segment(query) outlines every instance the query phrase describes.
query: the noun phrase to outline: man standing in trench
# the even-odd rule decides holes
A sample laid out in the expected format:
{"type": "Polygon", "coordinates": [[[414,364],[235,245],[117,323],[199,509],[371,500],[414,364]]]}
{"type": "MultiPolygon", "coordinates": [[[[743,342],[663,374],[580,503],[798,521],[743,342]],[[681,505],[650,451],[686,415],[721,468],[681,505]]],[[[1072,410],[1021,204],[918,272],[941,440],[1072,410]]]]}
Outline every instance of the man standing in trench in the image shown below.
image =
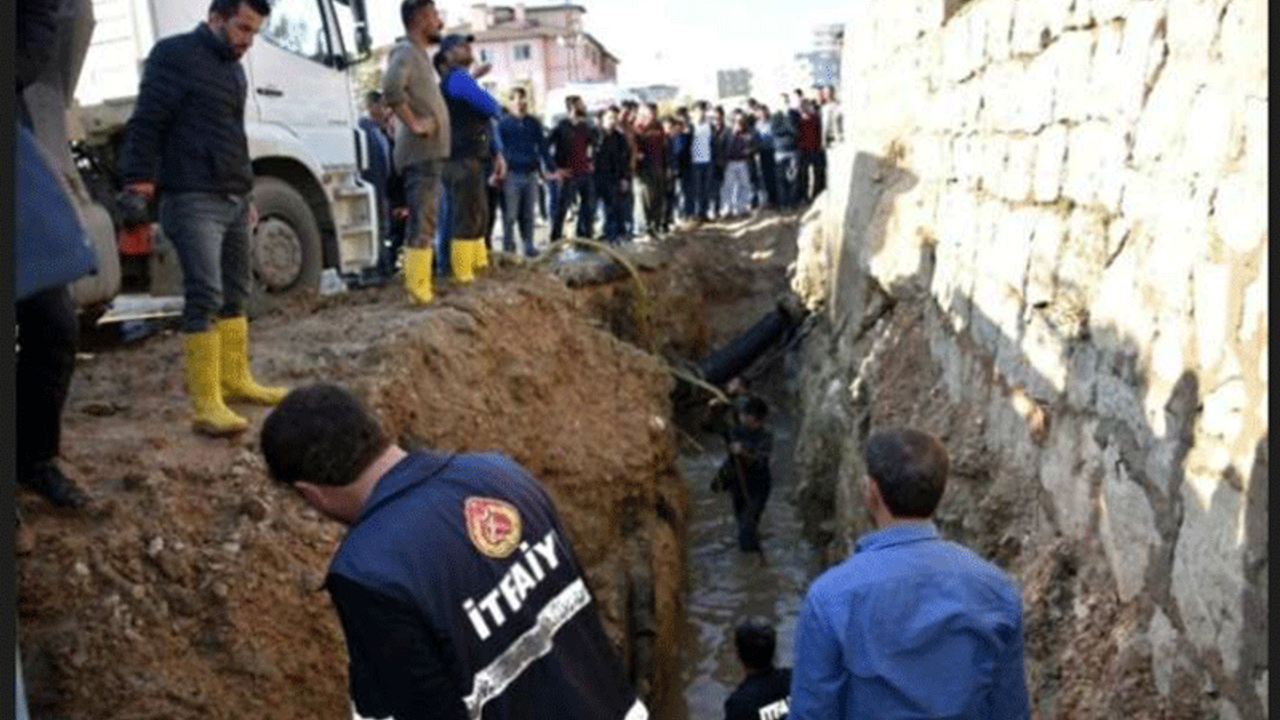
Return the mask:
{"type": "Polygon", "coordinates": [[[405,230],[403,265],[405,287],[413,301],[424,304],[432,301],[433,249],[441,200],[441,179],[444,160],[448,157],[451,143],[448,111],[439,86],[439,78],[428,54],[428,47],[439,42],[443,22],[432,0],[402,0],[401,16],[407,35],[395,45],[389,54],[382,87],[384,100],[399,120],[393,150],[395,171],[401,174],[409,212],[405,230]]]}
{"type": "Polygon", "coordinates": [[[346,635],[350,664],[351,694],[358,714],[375,719],[645,720],[649,714],[632,689],[623,666],[602,625],[561,521],[545,489],[519,465],[499,453],[406,452],[389,439],[375,418],[348,392],[331,385],[316,385],[292,391],[264,422],[259,442],[271,477],[293,488],[314,508],[349,527],[330,565],[326,583],[346,635]]]}
{"type": "Polygon", "coordinates": [[[247,84],[241,61],[270,10],[267,0],[213,0],[206,20],[193,31],[158,41],[147,58],[133,114],[128,122],[121,166],[127,190],[148,200],[160,195],[159,218],[164,232],[177,250],[185,284],[181,326],[184,334],[186,384],[193,405],[195,430],[213,435],[231,435],[247,429],[248,421],[227,407],[224,400],[239,399],[272,406],[284,396],[286,388],[260,386],[251,378],[248,354],[248,325],[244,306],[250,290],[249,232],[254,222],[250,196],[254,181],[244,124],[247,84]]]}
{"type": "Polygon", "coordinates": [[[957,543],[943,540],[930,520],[943,494],[949,462],[946,450],[934,436],[911,429],[891,429],[873,433],[867,442],[863,502],[877,529],[859,539],[854,556],[815,579],[805,598],[796,627],[790,710],[790,720],[923,717],[1024,720],[1030,715],[1024,673],[1022,595],[1017,585],[1005,572],[957,543]]]}

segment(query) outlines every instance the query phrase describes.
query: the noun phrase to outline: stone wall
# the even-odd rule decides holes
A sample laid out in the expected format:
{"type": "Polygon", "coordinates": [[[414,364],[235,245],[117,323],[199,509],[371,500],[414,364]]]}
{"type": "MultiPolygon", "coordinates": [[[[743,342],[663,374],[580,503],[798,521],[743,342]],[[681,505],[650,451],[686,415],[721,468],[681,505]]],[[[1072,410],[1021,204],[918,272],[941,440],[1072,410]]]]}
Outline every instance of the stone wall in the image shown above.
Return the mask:
{"type": "Polygon", "coordinates": [[[846,143],[830,153],[830,186],[802,231],[794,287],[821,314],[806,344],[799,498],[813,539],[841,558],[860,529],[858,444],[870,428],[891,420],[925,425],[945,436],[957,467],[938,518],[944,529],[996,557],[1023,581],[1027,596],[1030,683],[1040,717],[1266,717],[1267,418],[1267,3],[1255,0],[849,0],[842,71],[846,143]],[[1081,667],[1087,650],[1111,654],[1081,667]]]}

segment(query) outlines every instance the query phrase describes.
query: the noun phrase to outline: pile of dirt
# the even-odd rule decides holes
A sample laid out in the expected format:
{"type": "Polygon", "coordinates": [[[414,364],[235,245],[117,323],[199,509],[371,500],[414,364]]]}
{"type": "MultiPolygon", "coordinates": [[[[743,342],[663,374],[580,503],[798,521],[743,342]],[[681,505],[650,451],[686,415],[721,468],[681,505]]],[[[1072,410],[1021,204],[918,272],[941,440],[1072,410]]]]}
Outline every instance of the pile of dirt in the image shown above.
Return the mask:
{"type": "MultiPolygon", "coordinates": [[[[18,499],[35,544],[18,562],[20,636],[33,712],[38,716],[134,718],[349,718],[345,647],[321,581],[342,530],[266,479],[253,431],[235,440],[205,439],[190,433],[181,377],[180,337],[170,334],[80,360],[65,421],[64,455],[67,466],[98,498],[97,509],[84,515],[64,514],[25,494],[18,499]]],[[[510,454],[546,483],[563,514],[611,634],[646,691],[664,692],[663,665],[674,667],[682,566],[679,545],[685,499],[667,421],[670,380],[655,360],[593,325],[573,294],[544,273],[495,273],[468,289],[444,289],[440,301],[426,308],[409,308],[392,287],[258,320],[252,327],[256,373],[264,380],[298,385],[321,380],[347,385],[372,403],[393,433],[409,442],[458,451],[498,449],[510,454]],[[648,628],[644,653],[633,646],[637,623],[648,628]]],[[[246,407],[256,429],[266,411],[246,407]]]]}
{"type": "MultiPolygon", "coordinates": [[[[686,492],[676,467],[669,398],[673,383],[662,360],[609,331],[636,314],[634,298],[645,294],[651,346],[670,359],[696,359],[770,310],[778,275],[785,272],[796,219],[776,216],[747,226],[674,236],[664,242],[658,270],[643,272],[644,294],[628,279],[576,292],[539,268],[495,268],[470,287],[438,287],[438,301],[426,307],[408,307],[399,288],[373,289],[283,306],[251,325],[255,372],[265,382],[300,385],[321,380],[345,385],[367,400],[402,443],[451,450],[502,450],[543,480],[559,506],[608,628],[641,692],[658,712],[678,692],[686,492]]],[[[56,510],[24,491],[17,499],[34,547],[18,558],[19,638],[34,717],[143,719],[350,718],[343,637],[321,582],[343,530],[267,479],[255,443],[264,408],[239,407],[254,427],[238,439],[209,439],[192,434],[182,380],[181,337],[170,331],[131,345],[80,356],[64,421],[63,464],[97,499],[92,510],[78,514],[56,510]]]]}

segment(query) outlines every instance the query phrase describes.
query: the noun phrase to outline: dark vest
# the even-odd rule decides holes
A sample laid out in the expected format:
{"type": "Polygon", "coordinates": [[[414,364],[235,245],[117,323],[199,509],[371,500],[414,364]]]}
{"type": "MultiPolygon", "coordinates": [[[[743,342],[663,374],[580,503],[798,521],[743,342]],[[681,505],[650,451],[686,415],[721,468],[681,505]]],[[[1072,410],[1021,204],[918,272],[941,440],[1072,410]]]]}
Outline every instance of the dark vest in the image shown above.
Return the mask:
{"type": "Polygon", "coordinates": [[[436,636],[446,639],[446,659],[472,719],[623,720],[637,703],[626,673],[602,626],[578,565],[547,493],[519,465],[498,453],[457,455],[412,453],[383,476],[334,557],[329,571],[418,608],[436,636]]]}
{"type": "Polygon", "coordinates": [[[441,90],[449,112],[451,129],[451,147],[450,160],[470,158],[488,159],[492,157],[492,124],[489,117],[464,100],[451,94],[445,89],[448,77],[454,72],[467,72],[460,69],[454,69],[441,80],[441,90]]]}

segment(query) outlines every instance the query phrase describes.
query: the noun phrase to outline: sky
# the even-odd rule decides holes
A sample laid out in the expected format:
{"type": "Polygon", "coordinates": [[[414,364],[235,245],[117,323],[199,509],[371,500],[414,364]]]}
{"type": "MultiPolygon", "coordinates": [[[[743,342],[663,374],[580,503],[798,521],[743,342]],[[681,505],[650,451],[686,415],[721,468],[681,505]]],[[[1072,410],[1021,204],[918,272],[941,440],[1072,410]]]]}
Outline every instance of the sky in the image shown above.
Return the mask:
{"type": "MultiPolygon", "coordinates": [[[[579,0],[575,3],[587,9],[582,26],[620,60],[618,81],[624,85],[660,83],[712,88],[716,69],[750,68],[760,85],[775,65],[789,61],[795,53],[813,49],[813,29],[820,24],[848,21],[845,15],[853,4],[848,0],[579,0]]],[[[400,0],[365,0],[371,16],[371,32],[376,46],[391,41],[402,32],[398,10],[400,0]]],[[[436,0],[450,25],[468,20],[470,0],[436,0]]],[[[558,4],[553,1],[526,1],[527,6],[558,4]]],[[[514,2],[489,2],[490,5],[514,5],[514,2]]]]}

